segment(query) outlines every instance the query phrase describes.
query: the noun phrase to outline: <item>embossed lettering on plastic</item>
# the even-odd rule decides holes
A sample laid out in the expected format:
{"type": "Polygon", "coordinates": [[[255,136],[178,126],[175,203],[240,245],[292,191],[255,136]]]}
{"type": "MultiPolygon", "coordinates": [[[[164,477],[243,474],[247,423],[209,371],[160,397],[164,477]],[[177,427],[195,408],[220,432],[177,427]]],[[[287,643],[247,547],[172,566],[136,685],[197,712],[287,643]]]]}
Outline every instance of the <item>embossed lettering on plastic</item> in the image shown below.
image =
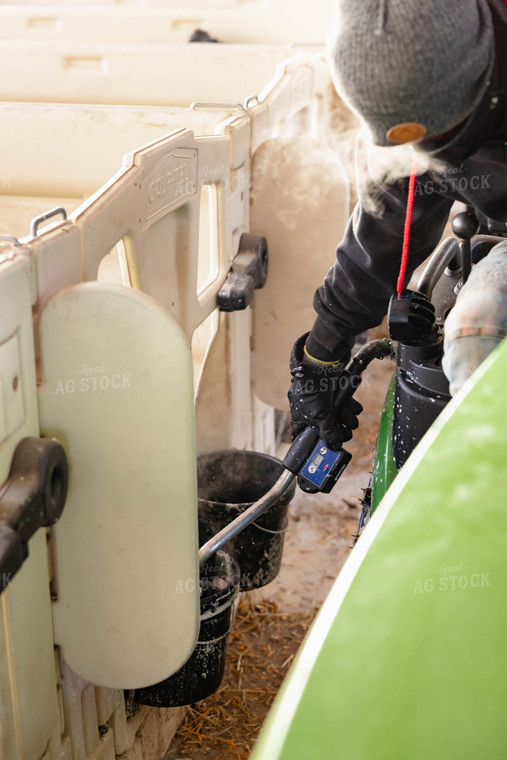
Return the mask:
{"type": "Polygon", "coordinates": [[[197,150],[180,148],[174,150],[163,159],[146,179],[144,195],[144,217],[140,223],[141,227],[159,218],[169,211],[181,205],[188,199],[195,195],[197,188],[197,150]]]}

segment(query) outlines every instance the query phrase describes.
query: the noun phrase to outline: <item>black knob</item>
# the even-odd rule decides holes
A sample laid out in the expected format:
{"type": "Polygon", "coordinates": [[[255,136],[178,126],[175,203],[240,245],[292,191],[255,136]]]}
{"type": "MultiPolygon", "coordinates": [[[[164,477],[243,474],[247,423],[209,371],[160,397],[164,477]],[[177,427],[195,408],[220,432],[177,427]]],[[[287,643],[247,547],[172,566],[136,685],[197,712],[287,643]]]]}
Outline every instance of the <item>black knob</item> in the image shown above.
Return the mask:
{"type": "Polygon", "coordinates": [[[452,224],[452,229],[455,235],[464,240],[469,240],[479,231],[479,221],[476,215],[473,211],[467,211],[456,215],[453,219],[452,224]]]}
{"type": "Polygon", "coordinates": [[[404,289],[399,299],[396,293],[391,297],[388,310],[388,327],[391,338],[401,343],[409,345],[417,345],[422,342],[433,340],[435,316],[435,308],[429,299],[421,292],[404,289]]]}

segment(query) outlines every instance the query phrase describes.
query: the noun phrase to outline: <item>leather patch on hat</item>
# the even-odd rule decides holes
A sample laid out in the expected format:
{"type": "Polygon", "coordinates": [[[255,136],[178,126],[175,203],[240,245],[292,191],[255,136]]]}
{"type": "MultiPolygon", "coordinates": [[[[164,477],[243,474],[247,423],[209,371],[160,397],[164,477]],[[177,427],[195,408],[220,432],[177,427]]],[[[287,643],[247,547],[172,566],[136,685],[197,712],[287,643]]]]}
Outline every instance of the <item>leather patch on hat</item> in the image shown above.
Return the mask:
{"type": "Polygon", "coordinates": [[[387,131],[386,136],[390,141],[397,144],[401,144],[421,139],[426,135],[426,128],[421,124],[413,122],[408,122],[396,125],[387,131]]]}

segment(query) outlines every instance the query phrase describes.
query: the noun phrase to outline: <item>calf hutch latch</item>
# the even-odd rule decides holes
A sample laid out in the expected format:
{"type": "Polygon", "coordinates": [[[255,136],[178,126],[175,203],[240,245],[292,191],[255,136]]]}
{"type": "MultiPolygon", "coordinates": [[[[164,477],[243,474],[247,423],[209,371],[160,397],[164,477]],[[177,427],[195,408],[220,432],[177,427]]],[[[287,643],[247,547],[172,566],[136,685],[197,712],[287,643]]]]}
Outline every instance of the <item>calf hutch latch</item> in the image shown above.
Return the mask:
{"type": "Polygon", "coordinates": [[[255,289],[263,288],[267,279],[268,263],[268,252],[266,240],[261,234],[243,233],[240,240],[238,253],[232,263],[232,269],[217,296],[217,302],[220,310],[228,312],[246,309],[253,299],[255,289]]]}
{"type": "Polygon", "coordinates": [[[28,541],[40,527],[49,527],[55,524],[62,513],[66,498],[68,478],[68,469],[65,451],[59,442],[53,439],[26,437],[19,442],[14,453],[8,478],[0,492],[0,594],[7,587],[28,556],[28,541]]]}

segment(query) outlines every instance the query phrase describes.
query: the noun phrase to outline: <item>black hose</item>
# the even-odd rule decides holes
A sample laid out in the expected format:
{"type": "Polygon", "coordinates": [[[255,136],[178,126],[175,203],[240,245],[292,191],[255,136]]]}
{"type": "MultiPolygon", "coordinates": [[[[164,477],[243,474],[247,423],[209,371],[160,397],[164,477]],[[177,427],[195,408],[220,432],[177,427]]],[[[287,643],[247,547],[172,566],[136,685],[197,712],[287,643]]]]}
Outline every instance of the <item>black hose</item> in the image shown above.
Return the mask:
{"type": "Polygon", "coordinates": [[[382,359],[390,356],[394,359],[394,348],[392,343],[389,339],[372,340],[361,348],[352,359],[346,369],[349,374],[359,374],[375,359],[382,359]]]}

